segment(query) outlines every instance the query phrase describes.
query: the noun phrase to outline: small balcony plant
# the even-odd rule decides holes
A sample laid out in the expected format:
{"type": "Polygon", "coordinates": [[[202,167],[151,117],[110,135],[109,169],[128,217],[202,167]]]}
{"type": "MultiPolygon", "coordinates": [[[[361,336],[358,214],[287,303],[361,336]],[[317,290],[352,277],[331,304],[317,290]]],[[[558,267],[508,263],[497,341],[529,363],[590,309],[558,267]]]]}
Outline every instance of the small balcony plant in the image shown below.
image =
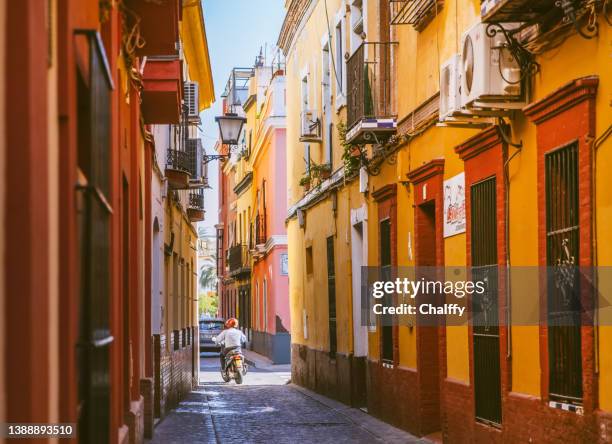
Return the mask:
{"type": "Polygon", "coordinates": [[[331,176],[331,164],[327,163],[322,164],[313,164],[310,169],[311,169],[311,174],[320,182],[327,179],[331,176]]]}
{"type": "Polygon", "coordinates": [[[345,177],[349,177],[355,174],[360,168],[362,152],[360,146],[351,143],[346,141],[347,127],[344,122],[340,122],[337,126],[340,141],[343,148],[342,158],[344,165],[344,171],[345,177]]]}
{"type": "Polygon", "coordinates": [[[306,172],[304,176],[300,179],[299,184],[299,185],[303,187],[305,192],[308,192],[310,188],[311,182],[311,177],[310,172],[306,172]]]}

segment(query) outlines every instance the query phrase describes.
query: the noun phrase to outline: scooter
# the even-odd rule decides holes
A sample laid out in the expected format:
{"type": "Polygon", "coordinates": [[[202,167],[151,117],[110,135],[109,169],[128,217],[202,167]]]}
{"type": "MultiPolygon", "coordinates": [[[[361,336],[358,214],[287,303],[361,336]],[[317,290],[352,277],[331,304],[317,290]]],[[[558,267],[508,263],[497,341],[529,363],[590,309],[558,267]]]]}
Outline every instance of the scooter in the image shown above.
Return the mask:
{"type": "Polygon", "coordinates": [[[248,365],[244,361],[244,357],[240,348],[237,348],[228,352],[225,357],[225,364],[223,369],[221,369],[221,375],[224,381],[228,382],[233,378],[237,384],[242,384],[243,380],[243,376],[246,376],[248,369],[248,365]]]}

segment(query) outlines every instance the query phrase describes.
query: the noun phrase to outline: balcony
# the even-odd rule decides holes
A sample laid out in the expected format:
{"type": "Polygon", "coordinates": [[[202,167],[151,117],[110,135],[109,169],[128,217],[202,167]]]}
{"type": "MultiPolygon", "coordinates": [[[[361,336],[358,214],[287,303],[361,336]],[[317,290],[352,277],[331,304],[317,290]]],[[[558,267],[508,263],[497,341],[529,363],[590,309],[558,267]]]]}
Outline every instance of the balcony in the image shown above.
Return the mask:
{"type": "Polygon", "coordinates": [[[302,111],[301,115],[300,136],[300,142],[314,142],[321,143],[321,120],[316,110],[309,109],[302,111]]]}
{"type": "Polygon", "coordinates": [[[347,61],[347,130],[346,141],[353,144],[363,144],[382,143],[396,133],[397,125],[396,113],[393,106],[391,86],[391,70],[390,63],[392,46],[396,42],[364,42],[347,61]]]}
{"type": "Polygon", "coordinates": [[[189,204],[187,210],[188,215],[189,219],[193,222],[198,222],[203,221],[205,216],[204,203],[204,193],[202,189],[198,189],[189,193],[189,204]]]}
{"type": "Polygon", "coordinates": [[[143,74],[142,107],[143,118],[146,124],[176,124],[180,122],[183,83],[182,78],[182,64],[180,60],[176,59],[148,59],[145,65],[143,74]]]}
{"type": "MultiPolygon", "coordinates": [[[[137,54],[140,56],[162,56],[177,55],[177,50],[176,44],[179,40],[179,21],[181,13],[180,6],[180,0],[166,0],[162,1],[142,0],[129,0],[125,2],[131,13],[128,16],[132,22],[137,20],[138,30],[145,44],[142,48],[137,48],[137,54]]],[[[127,24],[134,26],[134,23],[127,24]]]]}
{"type": "Polygon", "coordinates": [[[551,14],[562,15],[562,9],[555,7],[556,0],[483,0],[481,3],[481,18],[483,22],[530,22],[551,14]]]}
{"type": "Polygon", "coordinates": [[[190,174],[189,170],[190,162],[189,156],[187,152],[182,150],[169,148],[167,151],[167,156],[165,174],[171,189],[183,189],[189,187],[190,174]]]}
{"type": "Polygon", "coordinates": [[[232,107],[242,107],[246,102],[249,97],[248,84],[250,79],[254,74],[253,68],[233,68],[229,78],[224,92],[222,95],[226,100],[227,106],[232,107]]]}
{"type": "Polygon", "coordinates": [[[228,256],[229,276],[236,277],[245,274],[250,274],[250,265],[249,258],[248,249],[247,245],[243,245],[239,244],[229,248],[228,252],[228,256]]]}
{"type": "Polygon", "coordinates": [[[402,25],[407,24],[412,26],[418,31],[423,30],[427,25],[441,10],[444,4],[444,0],[390,0],[390,25],[402,25]]]}
{"type": "Polygon", "coordinates": [[[255,233],[256,245],[264,245],[267,240],[267,232],[266,217],[265,213],[256,216],[255,225],[255,233]]]}

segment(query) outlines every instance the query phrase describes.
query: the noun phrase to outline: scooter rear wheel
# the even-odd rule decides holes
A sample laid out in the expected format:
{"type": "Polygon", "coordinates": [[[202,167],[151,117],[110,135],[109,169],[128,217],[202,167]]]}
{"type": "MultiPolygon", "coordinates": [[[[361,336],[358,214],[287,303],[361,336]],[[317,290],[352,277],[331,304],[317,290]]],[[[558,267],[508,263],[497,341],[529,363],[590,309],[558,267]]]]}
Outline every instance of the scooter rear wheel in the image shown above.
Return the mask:
{"type": "Polygon", "coordinates": [[[227,372],[228,371],[221,370],[221,375],[224,382],[229,382],[230,380],[230,378],[227,372]]]}
{"type": "Polygon", "coordinates": [[[243,380],[242,373],[239,371],[238,370],[235,374],[235,380],[238,385],[242,384],[243,380]]]}

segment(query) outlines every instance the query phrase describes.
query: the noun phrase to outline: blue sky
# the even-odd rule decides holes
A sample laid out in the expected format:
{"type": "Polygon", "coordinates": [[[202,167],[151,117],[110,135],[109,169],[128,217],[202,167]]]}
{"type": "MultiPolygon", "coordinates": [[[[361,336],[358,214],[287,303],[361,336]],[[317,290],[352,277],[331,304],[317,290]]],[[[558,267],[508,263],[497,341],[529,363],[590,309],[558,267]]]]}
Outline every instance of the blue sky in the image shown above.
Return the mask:
{"type": "MultiPolygon", "coordinates": [[[[217,102],[212,107],[202,113],[202,141],[208,154],[213,153],[212,148],[218,136],[218,128],[213,118],[221,113],[221,96],[232,68],[252,66],[261,46],[270,46],[276,43],[285,12],[284,7],[285,0],[202,0],[207,36],[217,102]]],[[[206,218],[199,226],[213,227],[218,218],[218,162],[212,162],[209,166],[209,176],[212,189],[206,190],[205,198],[206,218]]],[[[214,231],[211,227],[209,231],[212,235],[214,231]]]]}

